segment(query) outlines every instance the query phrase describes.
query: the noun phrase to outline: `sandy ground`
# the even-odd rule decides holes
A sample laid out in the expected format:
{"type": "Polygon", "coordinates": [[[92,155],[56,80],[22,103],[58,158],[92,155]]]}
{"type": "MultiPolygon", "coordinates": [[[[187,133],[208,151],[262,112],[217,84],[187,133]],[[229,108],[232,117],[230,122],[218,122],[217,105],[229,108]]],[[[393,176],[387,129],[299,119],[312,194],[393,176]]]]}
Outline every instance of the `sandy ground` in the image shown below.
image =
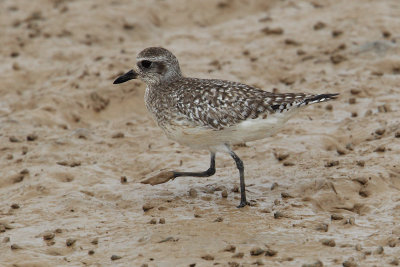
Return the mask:
{"type": "Polygon", "coordinates": [[[381,266],[398,265],[400,254],[400,169],[398,165],[400,146],[400,120],[398,116],[400,100],[400,2],[396,0],[310,1],[186,1],[182,0],[166,1],[88,0],[82,1],[44,0],[0,0],[0,266],[254,266],[381,266]],[[144,85],[136,80],[116,87],[112,81],[135,64],[135,55],[145,47],[162,45],[176,54],[186,75],[235,80],[278,92],[341,93],[337,101],[307,107],[276,136],[235,148],[245,164],[248,196],[255,206],[238,209],[239,195],[234,189],[240,181],[234,163],[228,155],[217,154],[217,174],[209,178],[184,177],[156,186],[139,184],[140,179],[164,169],[187,170],[206,170],[210,158],[207,151],[192,151],[166,139],[147,114],[143,103],[144,85]]]}

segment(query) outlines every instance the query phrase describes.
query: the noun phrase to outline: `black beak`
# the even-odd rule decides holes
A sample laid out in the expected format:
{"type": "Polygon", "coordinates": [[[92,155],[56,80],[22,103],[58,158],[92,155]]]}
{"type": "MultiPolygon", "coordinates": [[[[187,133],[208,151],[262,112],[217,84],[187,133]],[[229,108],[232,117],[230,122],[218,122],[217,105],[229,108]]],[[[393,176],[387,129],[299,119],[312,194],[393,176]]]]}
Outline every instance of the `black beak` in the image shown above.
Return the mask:
{"type": "Polygon", "coordinates": [[[114,84],[118,84],[123,83],[132,79],[136,79],[138,75],[134,70],[131,70],[126,73],[118,77],[113,83],[114,84]]]}

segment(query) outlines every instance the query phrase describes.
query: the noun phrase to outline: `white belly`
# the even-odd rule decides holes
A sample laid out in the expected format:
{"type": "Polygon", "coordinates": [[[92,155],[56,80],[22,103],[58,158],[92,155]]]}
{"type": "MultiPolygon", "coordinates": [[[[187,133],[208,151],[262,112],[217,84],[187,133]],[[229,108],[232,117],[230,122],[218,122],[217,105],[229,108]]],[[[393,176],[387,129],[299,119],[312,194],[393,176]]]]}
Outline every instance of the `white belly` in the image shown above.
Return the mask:
{"type": "Polygon", "coordinates": [[[255,119],[251,119],[241,122],[234,126],[228,127],[221,130],[214,130],[207,128],[198,126],[196,127],[192,127],[185,125],[180,125],[180,123],[164,125],[162,127],[168,137],[173,140],[181,144],[197,149],[206,149],[212,151],[226,150],[225,148],[225,144],[231,145],[262,139],[270,136],[280,129],[291,116],[291,112],[281,114],[280,113],[268,116],[266,119],[259,118],[255,119]]]}

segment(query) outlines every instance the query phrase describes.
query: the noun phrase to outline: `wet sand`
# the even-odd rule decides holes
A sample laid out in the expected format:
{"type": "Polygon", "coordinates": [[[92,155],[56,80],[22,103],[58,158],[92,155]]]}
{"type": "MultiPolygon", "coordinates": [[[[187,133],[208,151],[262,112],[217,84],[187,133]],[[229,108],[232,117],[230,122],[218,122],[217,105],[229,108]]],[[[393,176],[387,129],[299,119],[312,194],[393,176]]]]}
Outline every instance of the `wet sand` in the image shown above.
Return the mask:
{"type": "Polygon", "coordinates": [[[400,75],[400,1],[196,1],[114,1],[96,0],[78,1],[46,0],[34,1],[0,1],[0,23],[2,31],[0,38],[0,266],[190,266],[255,266],[323,266],[358,266],[380,266],[399,265],[400,169],[399,165],[400,131],[398,114],[400,75]],[[147,46],[165,46],[179,58],[183,72],[188,76],[234,80],[277,92],[341,93],[339,100],[308,107],[291,120],[277,135],[267,139],[249,143],[234,149],[244,162],[248,197],[255,206],[239,209],[238,174],[233,161],[228,155],[217,154],[217,174],[209,178],[182,177],[157,186],[140,184],[140,180],[161,170],[206,170],[210,159],[207,151],[194,151],[168,140],[147,114],[143,103],[144,85],[137,80],[117,86],[111,83],[119,75],[133,67],[136,54],[147,46]]]}

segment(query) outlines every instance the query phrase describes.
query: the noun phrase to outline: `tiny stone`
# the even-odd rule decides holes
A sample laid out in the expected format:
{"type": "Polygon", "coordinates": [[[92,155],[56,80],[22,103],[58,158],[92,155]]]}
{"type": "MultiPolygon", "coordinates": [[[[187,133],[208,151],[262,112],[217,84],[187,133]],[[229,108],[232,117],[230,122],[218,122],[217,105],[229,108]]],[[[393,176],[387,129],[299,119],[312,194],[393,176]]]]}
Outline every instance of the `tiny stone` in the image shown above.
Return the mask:
{"type": "Polygon", "coordinates": [[[276,211],[274,214],[274,218],[277,219],[283,218],[287,217],[285,214],[279,211],[276,211]]]}
{"type": "Polygon", "coordinates": [[[314,30],[318,30],[322,29],[326,27],[326,24],[322,22],[321,23],[320,21],[316,23],[313,27],[314,30]]]}
{"type": "Polygon", "coordinates": [[[272,28],[266,27],[261,30],[264,34],[269,35],[280,35],[284,33],[284,30],[281,28],[272,28]]]}
{"type": "Polygon", "coordinates": [[[357,89],[351,89],[350,92],[352,95],[357,95],[361,93],[361,90],[357,89]]]}
{"type": "Polygon", "coordinates": [[[358,113],[356,112],[351,112],[351,117],[357,117],[358,115],[358,113]]]}
{"type": "Polygon", "coordinates": [[[294,197],[289,194],[290,193],[284,192],[282,192],[281,195],[282,198],[292,198],[294,197]]]}
{"type": "Polygon", "coordinates": [[[33,134],[29,134],[26,139],[28,140],[26,141],[35,141],[38,137],[38,135],[31,133],[33,134]]]}
{"type": "Polygon", "coordinates": [[[9,139],[10,142],[21,142],[21,140],[14,136],[10,136],[9,139]]]}
{"type": "Polygon", "coordinates": [[[29,174],[29,170],[27,169],[22,169],[24,170],[20,171],[20,174],[24,175],[29,174]]]}
{"type": "Polygon", "coordinates": [[[157,220],[154,218],[152,218],[149,222],[149,224],[157,224],[157,220]]]}
{"type": "Polygon", "coordinates": [[[88,253],[88,255],[92,255],[96,252],[93,250],[89,250],[88,253]]]}
{"type": "Polygon", "coordinates": [[[320,231],[327,232],[329,227],[328,224],[324,223],[319,224],[316,228],[316,230],[320,231]]]}
{"type": "Polygon", "coordinates": [[[363,160],[358,160],[356,163],[358,166],[363,167],[365,166],[365,161],[363,160]]]}
{"type": "Polygon", "coordinates": [[[329,111],[332,111],[333,110],[333,106],[330,104],[329,104],[325,106],[325,109],[329,111]]]}
{"type": "Polygon", "coordinates": [[[378,247],[375,251],[374,253],[379,255],[380,253],[381,255],[384,251],[384,250],[382,246],[378,246],[378,247]]]}
{"type": "Polygon", "coordinates": [[[371,192],[365,188],[361,188],[359,192],[359,195],[366,198],[366,197],[370,196],[371,192]]]}
{"type": "Polygon", "coordinates": [[[326,163],[325,162],[325,167],[331,167],[338,166],[339,165],[339,161],[335,160],[331,160],[333,161],[330,161],[326,163]]]}
{"type": "Polygon", "coordinates": [[[386,129],[384,128],[378,128],[380,129],[376,129],[375,132],[377,135],[383,135],[385,133],[386,129]]]}
{"type": "Polygon", "coordinates": [[[50,240],[54,238],[55,236],[56,235],[52,232],[45,232],[43,235],[43,239],[46,240],[50,240]]]}
{"type": "Polygon", "coordinates": [[[273,153],[275,157],[278,161],[282,161],[288,158],[290,154],[286,152],[275,152],[273,153]]]}
{"type": "Polygon", "coordinates": [[[195,198],[196,198],[198,194],[196,189],[192,188],[191,188],[188,193],[190,197],[195,198]]]}
{"type": "Polygon", "coordinates": [[[342,220],[344,217],[342,215],[338,214],[332,214],[331,217],[332,220],[342,220]]]}
{"type": "Polygon", "coordinates": [[[322,239],[321,242],[323,245],[331,247],[335,247],[336,245],[335,240],[333,239],[322,239]]]}
{"type": "Polygon", "coordinates": [[[388,246],[391,247],[395,247],[397,243],[396,239],[392,238],[388,240],[388,246]]]}
{"type": "Polygon", "coordinates": [[[395,138],[400,138],[400,131],[397,131],[395,134],[395,138]]]}
{"type": "Polygon", "coordinates": [[[382,36],[385,38],[390,38],[391,37],[391,33],[389,31],[385,30],[383,31],[382,32],[382,36]]]}
{"type": "Polygon", "coordinates": [[[350,258],[342,263],[343,267],[358,267],[359,265],[355,262],[354,258],[350,257],[352,258],[350,258]]]}
{"type": "Polygon", "coordinates": [[[288,45],[299,46],[300,44],[299,42],[292,39],[285,39],[285,41],[284,41],[286,45],[288,45]]]}
{"type": "Polygon", "coordinates": [[[200,257],[203,258],[201,259],[208,260],[209,261],[214,260],[214,256],[210,255],[211,254],[207,254],[200,257]]]}
{"type": "Polygon", "coordinates": [[[323,263],[319,260],[316,261],[316,262],[309,264],[303,264],[302,267],[323,267],[323,263]]]}
{"type": "Polygon", "coordinates": [[[125,176],[121,176],[120,180],[121,184],[123,184],[127,183],[127,177],[125,176]]]}
{"type": "Polygon", "coordinates": [[[116,255],[113,255],[111,256],[111,260],[114,260],[112,261],[116,260],[121,259],[121,256],[116,255]]]}
{"type": "Polygon", "coordinates": [[[271,190],[273,190],[277,188],[279,186],[278,183],[274,182],[271,186],[271,190]]]}
{"type": "Polygon", "coordinates": [[[76,241],[76,239],[70,238],[69,237],[66,241],[66,246],[68,246],[68,247],[73,245],[76,241]]]}
{"type": "Polygon", "coordinates": [[[222,222],[224,219],[222,217],[218,217],[213,221],[216,222],[222,222]]]}
{"type": "Polygon", "coordinates": [[[166,220],[165,222],[165,218],[160,218],[159,220],[159,224],[165,224],[166,220]]]}
{"type": "Polygon", "coordinates": [[[362,246],[360,244],[356,244],[358,245],[355,245],[355,250],[357,251],[361,251],[362,250],[362,246]]]}
{"type": "Polygon", "coordinates": [[[257,259],[253,264],[258,265],[256,266],[260,266],[264,265],[263,261],[261,259],[257,259]]]}
{"type": "Polygon", "coordinates": [[[346,222],[346,223],[351,225],[355,225],[355,217],[351,216],[353,217],[348,218],[346,222]]]}
{"type": "Polygon", "coordinates": [[[348,100],[349,104],[355,104],[356,102],[356,98],[349,98],[349,102],[348,100]]]}
{"type": "Polygon", "coordinates": [[[269,248],[269,250],[268,248],[265,252],[265,256],[269,256],[272,257],[276,255],[277,253],[277,251],[273,250],[269,248]]]}
{"type": "Polygon", "coordinates": [[[227,252],[233,252],[231,253],[235,252],[236,248],[234,245],[229,245],[223,250],[227,252]]]}
{"type": "Polygon", "coordinates": [[[3,232],[5,232],[6,231],[6,227],[2,224],[0,224],[0,233],[3,232]]]}
{"type": "Polygon", "coordinates": [[[336,150],[339,155],[345,155],[346,154],[346,150],[341,147],[338,147],[337,150],[336,150]]]}
{"type": "Polygon", "coordinates": [[[330,58],[330,59],[333,64],[337,64],[341,63],[341,62],[346,60],[347,58],[342,55],[338,54],[334,54],[336,55],[332,55],[330,58]]]}
{"type": "Polygon", "coordinates": [[[223,198],[227,198],[228,197],[228,193],[226,189],[221,192],[221,197],[223,198]]]}
{"type": "Polygon", "coordinates": [[[257,256],[262,254],[266,251],[258,247],[254,247],[256,248],[252,248],[250,251],[250,255],[253,256],[257,256]]]}
{"type": "Polygon", "coordinates": [[[335,37],[337,37],[343,34],[343,31],[339,30],[333,30],[332,32],[332,36],[335,37]]]}
{"type": "Polygon", "coordinates": [[[386,149],[384,145],[380,145],[382,146],[379,146],[373,151],[376,152],[382,153],[386,151],[386,149]]]}
{"type": "Polygon", "coordinates": [[[12,209],[19,209],[20,207],[17,203],[13,203],[11,206],[12,209]]]}
{"type": "Polygon", "coordinates": [[[232,190],[232,192],[237,193],[239,193],[239,186],[237,185],[235,185],[232,190]]]}
{"type": "MultiPolygon", "coordinates": [[[[148,267],[148,264],[145,263],[140,266],[142,267],[148,267]]],[[[190,264],[189,267],[195,267],[196,266],[195,262],[194,264],[190,264]]]]}
{"type": "Polygon", "coordinates": [[[112,136],[112,138],[116,139],[119,138],[124,138],[124,133],[120,132],[116,132],[118,133],[114,133],[112,136]]]}
{"type": "Polygon", "coordinates": [[[283,166],[293,166],[296,164],[290,161],[285,161],[284,163],[283,161],[283,166]]]}
{"type": "Polygon", "coordinates": [[[228,262],[228,266],[231,267],[240,267],[240,264],[236,262],[228,262]]]}
{"type": "Polygon", "coordinates": [[[154,206],[152,205],[153,204],[147,203],[143,205],[142,208],[144,212],[148,212],[147,211],[154,208],[154,206]]]}
{"type": "Polygon", "coordinates": [[[244,254],[245,253],[239,252],[235,254],[231,257],[234,258],[243,258],[244,254]]]}
{"type": "Polygon", "coordinates": [[[4,237],[2,241],[4,243],[8,243],[10,241],[10,237],[4,237]]]}
{"type": "Polygon", "coordinates": [[[94,238],[91,242],[91,244],[96,245],[98,244],[98,238],[94,238]]]}
{"type": "Polygon", "coordinates": [[[9,247],[13,250],[21,249],[22,247],[16,244],[13,244],[9,247]]]}
{"type": "Polygon", "coordinates": [[[399,264],[399,260],[396,258],[394,258],[388,263],[395,266],[398,266],[399,264]]]}

